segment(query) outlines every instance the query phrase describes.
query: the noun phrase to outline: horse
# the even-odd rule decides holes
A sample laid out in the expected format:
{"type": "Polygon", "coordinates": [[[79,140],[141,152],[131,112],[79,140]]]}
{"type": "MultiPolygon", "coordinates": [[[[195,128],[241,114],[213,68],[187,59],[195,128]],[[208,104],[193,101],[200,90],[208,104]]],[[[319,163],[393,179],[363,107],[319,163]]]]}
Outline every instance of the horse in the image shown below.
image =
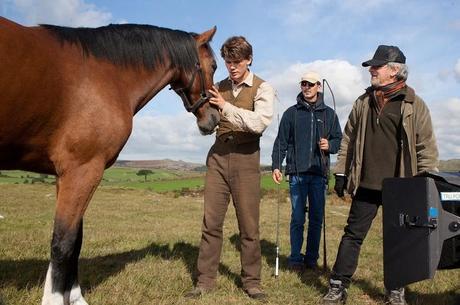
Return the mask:
{"type": "Polygon", "coordinates": [[[131,24],[108,25],[96,28],[75,28],[44,24],[28,27],[0,17],[0,169],[17,169],[55,175],[57,196],[49,264],[44,286],[42,305],[87,305],[78,282],[78,263],[83,237],[83,216],[92,196],[101,180],[104,170],[114,163],[132,131],[133,116],[140,110],[161,90],[168,85],[180,96],[187,111],[195,115],[201,134],[211,134],[219,121],[219,113],[209,102],[209,90],[213,84],[213,77],[217,66],[210,42],[216,31],[216,27],[199,34],[149,25],[131,24]]]}

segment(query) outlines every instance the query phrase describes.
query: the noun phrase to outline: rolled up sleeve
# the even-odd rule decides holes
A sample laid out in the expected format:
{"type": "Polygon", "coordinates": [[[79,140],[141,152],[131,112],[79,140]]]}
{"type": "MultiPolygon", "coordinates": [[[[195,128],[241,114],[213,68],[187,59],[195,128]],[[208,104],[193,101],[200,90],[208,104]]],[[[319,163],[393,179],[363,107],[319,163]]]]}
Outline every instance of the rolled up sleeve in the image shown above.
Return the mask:
{"type": "Polygon", "coordinates": [[[261,135],[271,122],[272,118],[273,118],[275,91],[269,83],[263,82],[257,90],[254,100],[254,111],[243,109],[226,102],[221,112],[224,117],[236,127],[244,131],[245,131],[261,135]]]}

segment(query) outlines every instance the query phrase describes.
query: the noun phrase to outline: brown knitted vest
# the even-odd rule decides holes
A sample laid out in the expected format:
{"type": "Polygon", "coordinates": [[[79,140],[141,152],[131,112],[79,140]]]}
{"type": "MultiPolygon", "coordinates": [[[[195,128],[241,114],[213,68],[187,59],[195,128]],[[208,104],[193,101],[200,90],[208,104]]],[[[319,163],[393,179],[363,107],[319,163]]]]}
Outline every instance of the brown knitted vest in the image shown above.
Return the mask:
{"type": "MultiPolygon", "coordinates": [[[[258,88],[265,81],[255,75],[254,75],[252,87],[244,85],[242,89],[238,95],[235,98],[232,93],[232,86],[230,78],[225,79],[219,83],[219,90],[225,101],[226,101],[237,107],[253,111],[254,109],[254,101],[258,88]]],[[[261,135],[239,130],[225,118],[221,116],[217,133],[217,137],[225,139],[230,135],[232,135],[236,143],[246,143],[256,141],[260,138],[261,135]]]]}

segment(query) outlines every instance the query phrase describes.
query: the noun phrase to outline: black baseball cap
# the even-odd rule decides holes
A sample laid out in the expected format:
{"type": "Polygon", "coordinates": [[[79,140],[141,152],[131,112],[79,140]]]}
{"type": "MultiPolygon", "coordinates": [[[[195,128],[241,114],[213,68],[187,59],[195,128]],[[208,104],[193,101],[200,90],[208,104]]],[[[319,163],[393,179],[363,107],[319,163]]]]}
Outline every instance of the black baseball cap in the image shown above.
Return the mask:
{"type": "Polygon", "coordinates": [[[362,63],[362,67],[373,66],[381,66],[390,62],[394,62],[401,63],[405,64],[406,58],[402,51],[397,47],[395,46],[379,45],[372,59],[369,60],[362,63]]]}

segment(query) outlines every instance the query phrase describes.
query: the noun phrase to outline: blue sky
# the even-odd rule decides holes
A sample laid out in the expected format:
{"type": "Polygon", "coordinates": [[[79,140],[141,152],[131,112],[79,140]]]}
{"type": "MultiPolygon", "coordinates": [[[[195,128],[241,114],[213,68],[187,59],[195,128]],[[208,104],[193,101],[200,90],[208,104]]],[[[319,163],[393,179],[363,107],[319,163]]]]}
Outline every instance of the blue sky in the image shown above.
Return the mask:
{"type": "MultiPolygon", "coordinates": [[[[101,26],[110,23],[134,23],[149,24],[195,32],[202,32],[216,25],[217,31],[212,43],[218,62],[218,70],[215,76],[216,82],[226,76],[226,71],[219,54],[219,48],[225,39],[233,35],[243,35],[252,43],[254,50],[253,71],[272,84],[278,92],[277,113],[262,139],[262,164],[270,163],[271,148],[277,131],[277,115],[293,103],[299,90],[298,83],[301,74],[308,70],[315,70],[329,81],[336,97],[337,112],[343,128],[353,102],[369,84],[369,75],[367,69],[361,67],[361,62],[371,58],[378,44],[398,45],[405,54],[410,71],[408,82],[425,101],[431,111],[441,159],[460,158],[460,12],[460,0],[419,1],[411,0],[303,0],[199,1],[171,0],[167,1],[51,0],[0,0],[0,15],[25,25],[47,23],[70,26],[101,26]]],[[[120,159],[161,159],[166,158],[204,163],[207,151],[212,144],[214,136],[201,136],[196,127],[194,117],[185,111],[179,98],[165,89],[151,101],[135,118],[132,136],[120,155],[120,159]]],[[[326,103],[332,105],[331,95],[326,92],[326,103]]]]}

